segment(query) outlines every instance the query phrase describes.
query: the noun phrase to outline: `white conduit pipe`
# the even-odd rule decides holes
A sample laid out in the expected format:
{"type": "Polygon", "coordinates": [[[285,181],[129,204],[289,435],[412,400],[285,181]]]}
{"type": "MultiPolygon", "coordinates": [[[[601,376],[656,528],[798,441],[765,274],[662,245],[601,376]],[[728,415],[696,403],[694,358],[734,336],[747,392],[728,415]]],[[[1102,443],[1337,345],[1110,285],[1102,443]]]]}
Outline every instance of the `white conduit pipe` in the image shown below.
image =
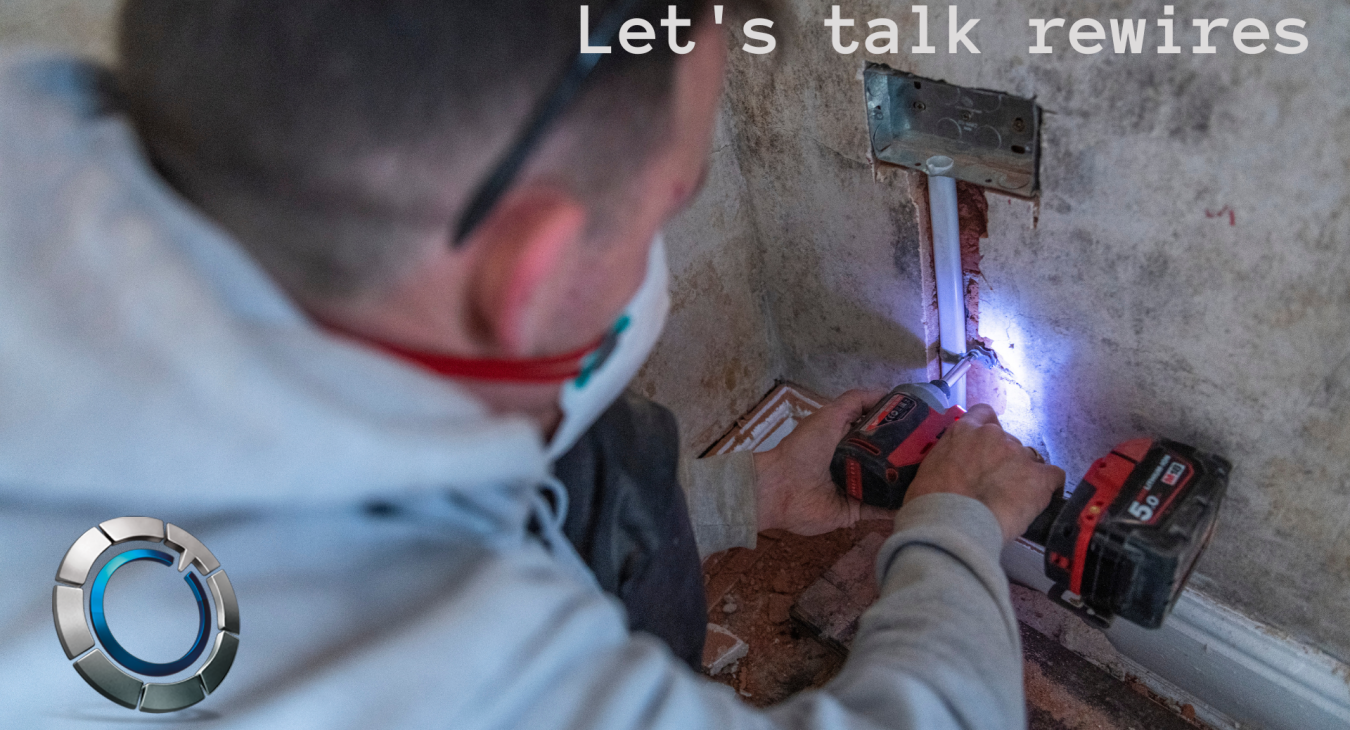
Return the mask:
{"type": "MultiPolygon", "coordinates": [[[[967,352],[965,325],[966,321],[958,210],[955,178],[949,177],[955,162],[947,156],[933,156],[926,161],[933,240],[934,266],[938,308],[940,374],[945,375],[953,363],[967,352]]],[[[951,403],[966,407],[966,383],[963,377],[959,383],[951,386],[951,403]]]]}

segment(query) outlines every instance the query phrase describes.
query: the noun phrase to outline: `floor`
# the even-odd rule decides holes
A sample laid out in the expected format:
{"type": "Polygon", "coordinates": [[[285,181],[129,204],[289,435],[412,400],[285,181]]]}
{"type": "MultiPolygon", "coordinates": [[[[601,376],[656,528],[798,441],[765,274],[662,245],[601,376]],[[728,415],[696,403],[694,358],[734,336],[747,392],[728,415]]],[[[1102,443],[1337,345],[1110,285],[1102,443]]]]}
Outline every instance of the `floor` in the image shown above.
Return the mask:
{"type": "Polygon", "coordinates": [[[708,600],[710,622],[727,628],[750,646],[746,657],[713,679],[734,688],[750,703],[760,707],[773,704],[800,690],[824,684],[838,672],[843,662],[843,655],[811,637],[789,614],[792,603],[843,555],[868,533],[889,531],[889,521],[874,521],[809,539],[786,533],[761,534],[756,550],[735,549],[710,557],[705,564],[705,589],[708,600]]]}
{"type": "Polygon", "coordinates": [[[1023,624],[1021,633],[1024,655],[1024,678],[1027,696],[1028,726],[1033,730],[1192,730],[1200,726],[1154,701],[1142,685],[1122,682],[1067,649],[1054,640],[1023,624]]]}
{"type": "MultiPolygon", "coordinates": [[[[763,535],[756,550],[736,549],[710,557],[704,567],[710,622],[722,626],[749,645],[745,656],[712,678],[737,690],[748,704],[768,706],[804,689],[821,686],[836,675],[847,651],[828,634],[852,635],[836,626],[817,639],[796,600],[821,579],[843,584],[835,575],[841,565],[857,563],[855,546],[879,544],[871,535],[888,535],[890,522],[877,520],[810,539],[784,533],[763,535]]],[[[1183,715],[1194,715],[1184,706],[1180,715],[1153,699],[1142,686],[1121,681],[1023,623],[1024,672],[1030,730],[1191,730],[1199,726],[1183,715]]]]}

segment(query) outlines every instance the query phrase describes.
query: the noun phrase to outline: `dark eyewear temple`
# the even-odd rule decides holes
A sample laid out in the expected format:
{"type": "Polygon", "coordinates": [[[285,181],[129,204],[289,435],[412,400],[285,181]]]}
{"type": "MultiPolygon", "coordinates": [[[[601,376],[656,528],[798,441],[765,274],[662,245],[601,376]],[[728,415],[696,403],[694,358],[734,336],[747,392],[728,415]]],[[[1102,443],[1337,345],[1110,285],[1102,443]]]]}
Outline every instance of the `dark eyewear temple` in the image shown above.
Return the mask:
{"type": "MultiPolygon", "coordinates": [[[[579,52],[572,63],[533,112],[527,124],[487,178],[476,190],[458,223],[452,241],[452,248],[459,248],[481,224],[519,175],[525,163],[560,117],[564,114],[584,89],[587,81],[606,54],[579,52]]],[[[624,22],[651,0],[621,0],[602,15],[589,36],[589,47],[612,46],[624,22]]]]}

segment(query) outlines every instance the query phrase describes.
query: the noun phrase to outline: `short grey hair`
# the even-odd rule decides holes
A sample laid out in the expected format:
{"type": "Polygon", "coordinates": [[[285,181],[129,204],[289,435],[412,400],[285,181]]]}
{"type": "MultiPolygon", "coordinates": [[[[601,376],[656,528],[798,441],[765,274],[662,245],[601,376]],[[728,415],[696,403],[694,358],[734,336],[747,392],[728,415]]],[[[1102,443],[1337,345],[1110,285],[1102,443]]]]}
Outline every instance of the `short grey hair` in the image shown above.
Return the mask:
{"type": "MultiPolygon", "coordinates": [[[[341,299],[378,289],[399,276],[425,232],[444,225],[447,239],[468,196],[512,140],[532,107],[578,51],[579,4],[552,0],[127,0],[120,15],[118,84],[133,123],[161,172],[187,197],[226,224],[253,256],[287,287],[312,298],[341,299]]],[[[560,142],[525,174],[560,184],[599,210],[618,197],[667,134],[676,57],[660,43],[647,55],[616,53],[602,61],[585,92],[554,131],[560,142]]],[[[683,17],[699,18],[711,7],[706,0],[664,0],[645,12],[653,24],[673,4],[683,17]]],[[[592,19],[617,0],[591,0],[592,19]]]]}

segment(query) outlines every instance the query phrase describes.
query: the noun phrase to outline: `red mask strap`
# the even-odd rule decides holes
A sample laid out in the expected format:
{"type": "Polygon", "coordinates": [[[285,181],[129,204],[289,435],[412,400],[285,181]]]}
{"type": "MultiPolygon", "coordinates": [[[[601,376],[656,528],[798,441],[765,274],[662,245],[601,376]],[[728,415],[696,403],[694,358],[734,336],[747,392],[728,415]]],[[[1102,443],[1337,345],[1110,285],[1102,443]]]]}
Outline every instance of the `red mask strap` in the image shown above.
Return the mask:
{"type": "Polygon", "coordinates": [[[604,343],[604,339],[575,351],[549,357],[529,359],[473,359],[418,350],[352,333],[325,324],[332,331],[363,343],[445,377],[512,382],[543,383],[559,383],[581,375],[586,359],[604,343]]]}

